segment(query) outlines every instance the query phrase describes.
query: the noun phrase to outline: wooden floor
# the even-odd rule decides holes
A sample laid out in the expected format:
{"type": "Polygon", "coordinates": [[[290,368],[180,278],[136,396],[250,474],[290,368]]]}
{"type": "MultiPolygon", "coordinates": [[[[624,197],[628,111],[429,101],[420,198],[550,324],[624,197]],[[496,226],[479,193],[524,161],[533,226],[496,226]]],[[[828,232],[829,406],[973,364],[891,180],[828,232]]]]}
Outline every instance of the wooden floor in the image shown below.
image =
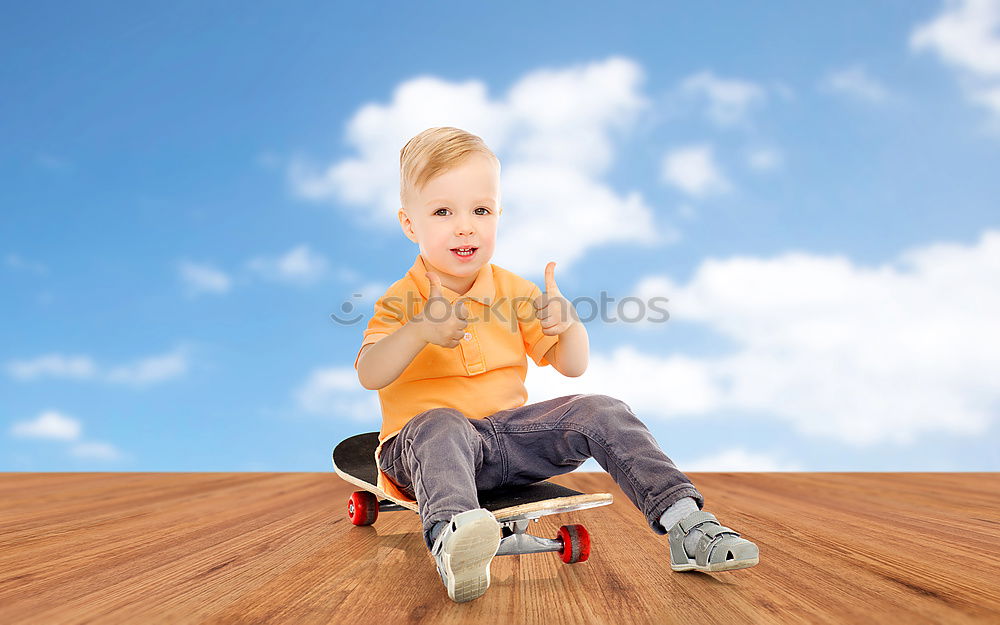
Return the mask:
{"type": "Polygon", "coordinates": [[[611,623],[1000,623],[1000,473],[689,473],[706,498],[706,509],[760,546],[761,562],[754,568],[722,573],[675,573],[669,569],[666,537],[653,534],[638,511],[605,473],[575,473],[552,480],[579,490],[612,492],[616,502],[609,506],[540,519],[528,531],[551,539],[561,524],[583,523],[595,541],[589,561],[566,566],[553,553],[495,557],[490,590],[483,597],[465,604],[451,603],[419,534],[419,517],[410,511],[382,513],[373,527],[353,527],[346,516],[346,501],[353,488],[333,474],[230,473],[94,473],[54,474],[0,473],[0,620],[4,623],[544,623],[548,624],[611,623]]]}

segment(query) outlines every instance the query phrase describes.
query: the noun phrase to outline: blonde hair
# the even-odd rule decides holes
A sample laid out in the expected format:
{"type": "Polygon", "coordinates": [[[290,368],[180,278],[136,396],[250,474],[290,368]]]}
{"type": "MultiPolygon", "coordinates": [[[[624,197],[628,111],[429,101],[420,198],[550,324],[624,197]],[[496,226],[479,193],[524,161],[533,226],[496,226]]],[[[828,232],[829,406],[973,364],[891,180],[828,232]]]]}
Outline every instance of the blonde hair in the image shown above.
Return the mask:
{"type": "Polygon", "coordinates": [[[421,189],[428,181],[458,164],[474,152],[482,153],[493,159],[499,168],[499,160],[480,137],[463,130],[452,127],[434,127],[426,129],[409,140],[400,152],[400,203],[405,207],[407,195],[421,189]]]}

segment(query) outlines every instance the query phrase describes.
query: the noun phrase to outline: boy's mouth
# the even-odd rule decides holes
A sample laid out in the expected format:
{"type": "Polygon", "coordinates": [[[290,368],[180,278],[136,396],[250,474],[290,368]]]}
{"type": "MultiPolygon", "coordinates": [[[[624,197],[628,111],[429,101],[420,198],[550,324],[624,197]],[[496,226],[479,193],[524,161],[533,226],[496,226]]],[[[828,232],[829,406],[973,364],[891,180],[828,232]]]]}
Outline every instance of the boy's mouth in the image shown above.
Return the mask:
{"type": "Polygon", "coordinates": [[[452,248],[451,251],[453,255],[461,261],[467,261],[473,258],[475,254],[478,249],[477,247],[462,247],[458,248],[452,248]]]}

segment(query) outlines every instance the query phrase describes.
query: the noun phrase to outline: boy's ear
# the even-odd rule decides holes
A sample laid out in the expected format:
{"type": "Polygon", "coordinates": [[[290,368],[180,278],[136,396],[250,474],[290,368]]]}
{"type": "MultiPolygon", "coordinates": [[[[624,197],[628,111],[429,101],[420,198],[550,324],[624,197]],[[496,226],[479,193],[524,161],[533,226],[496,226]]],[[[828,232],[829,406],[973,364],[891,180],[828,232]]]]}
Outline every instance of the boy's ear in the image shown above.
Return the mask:
{"type": "Polygon", "coordinates": [[[418,243],[412,227],[412,223],[410,220],[403,207],[401,207],[397,214],[400,224],[405,236],[414,243],[418,243]]]}

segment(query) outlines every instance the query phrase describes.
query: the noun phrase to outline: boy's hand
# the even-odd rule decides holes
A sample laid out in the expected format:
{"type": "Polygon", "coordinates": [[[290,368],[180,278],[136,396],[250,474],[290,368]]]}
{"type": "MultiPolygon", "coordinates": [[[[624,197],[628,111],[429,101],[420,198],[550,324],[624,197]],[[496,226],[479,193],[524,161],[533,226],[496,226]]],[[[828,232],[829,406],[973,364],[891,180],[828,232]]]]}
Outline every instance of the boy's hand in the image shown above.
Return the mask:
{"type": "Polygon", "coordinates": [[[439,277],[433,272],[425,272],[430,282],[429,297],[421,313],[412,319],[418,325],[421,337],[427,342],[450,348],[457,347],[464,337],[468,314],[463,300],[457,300],[454,305],[448,302],[441,292],[441,283],[439,277]]]}
{"type": "Polygon", "coordinates": [[[549,262],[546,267],[545,274],[545,293],[537,298],[534,303],[536,316],[541,322],[543,334],[548,335],[558,335],[563,333],[576,323],[580,321],[572,304],[561,295],[555,281],[554,274],[555,262],[549,262]]]}

